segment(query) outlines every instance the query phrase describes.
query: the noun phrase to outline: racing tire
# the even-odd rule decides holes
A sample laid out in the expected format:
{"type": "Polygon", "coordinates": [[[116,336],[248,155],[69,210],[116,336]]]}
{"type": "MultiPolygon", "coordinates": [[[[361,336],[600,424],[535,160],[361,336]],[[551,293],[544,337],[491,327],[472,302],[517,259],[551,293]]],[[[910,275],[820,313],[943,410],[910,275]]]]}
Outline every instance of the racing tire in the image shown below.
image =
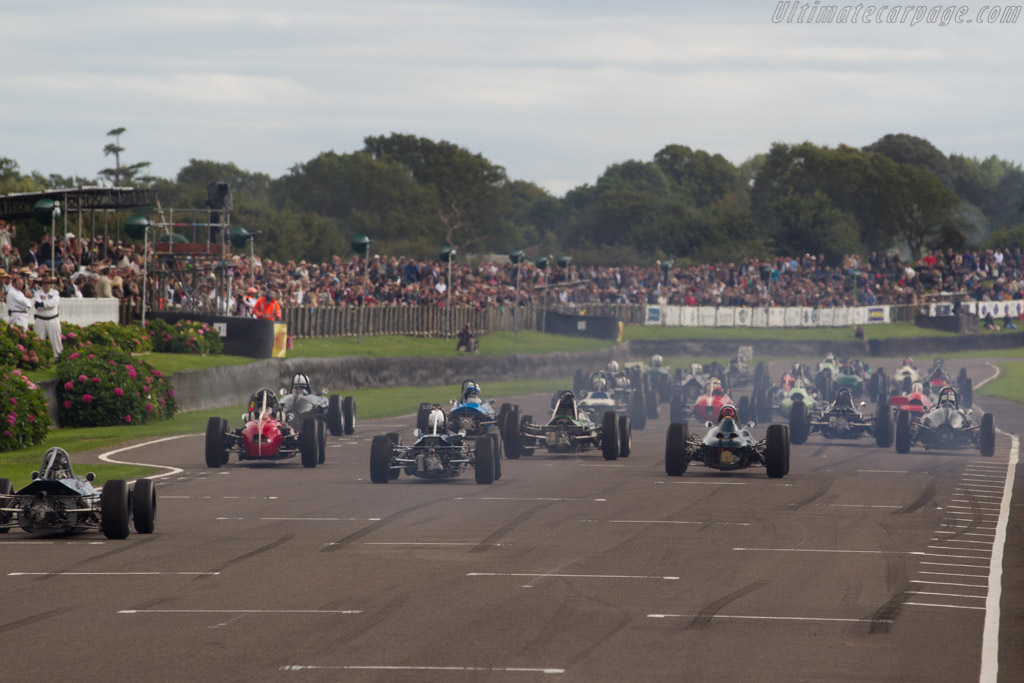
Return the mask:
{"type": "MultiPolygon", "coordinates": [[[[13,493],[13,486],[11,480],[7,478],[0,478],[0,495],[9,495],[13,493]]],[[[7,524],[10,518],[13,513],[8,513],[0,512],[0,525],[7,524]]],[[[8,533],[9,527],[3,526],[5,527],[0,527],[0,534],[8,533]]],[[[5,505],[10,502],[8,501],[4,500],[5,505]]]]}
{"type": "Polygon", "coordinates": [[[766,437],[765,461],[768,478],[781,478],[785,476],[786,470],[786,436],[784,426],[780,424],[768,425],[766,437]]]}
{"type": "Polygon", "coordinates": [[[326,459],[326,449],[328,429],[324,420],[317,420],[318,440],[318,464],[324,464],[326,459]]]}
{"type": "Polygon", "coordinates": [[[790,439],[792,443],[799,445],[806,443],[809,433],[808,410],[806,405],[801,401],[794,401],[791,408],[789,420],[790,434],[790,439]]]}
{"type": "Polygon", "coordinates": [[[910,451],[912,435],[912,430],[911,415],[909,411],[899,410],[897,414],[894,439],[895,450],[901,454],[905,454],[910,451]]]}
{"type": "Polygon", "coordinates": [[[492,432],[488,436],[492,442],[492,451],[495,455],[495,481],[500,480],[502,475],[502,463],[503,457],[500,436],[496,433],[492,432]]]}
{"type": "Polygon", "coordinates": [[[106,481],[103,487],[100,500],[101,524],[101,529],[105,537],[109,539],[126,539],[130,533],[129,488],[126,481],[121,479],[115,479],[106,481]]]}
{"type": "Polygon", "coordinates": [[[417,411],[416,424],[416,428],[424,432],[427,430],[427,419],[432,405],[428,403],[421,403],[417,411]]]}
{"type": "Polygon", "coordinates": [[[790,450],[791,452],[790,431],[788,425],[781,425],[784,427],[785,437],[785,458],[784,475],[788,475],[790,467],[790,450]]]}
{"type": "Polygon", "coordinates": [[[624,415],[618,417],[619,453],[619,457],[624,458],[628,458],[631,453],[631,423],[628,416],[624,415]]]}
{"type": "Polygon", "coordinates": [[[618,459],[620,452],[619,434],[617,416],[614,411],[606,411],[603,417],[601,435],[601,444],[602,454],[605,460],[613,461],[618,459]]]}
{"type": "Polygon", "coordinates": [[[738,411],[738,416],[740,423],[744,424],[751,420],[751,402],[749,397],[745,396],[741,396],[739,400],[738,411]]]}
{"type": "Polygon", "coordinates": [[[142,534],[148,534],[154,532],[157,504],[157,500],[154,481],[150,479],[140,479],[135,484],[131,495],[133,524],[136,532],[142,534]]]}
{"type": "Polygon", "coordinates": [[[482,485],[490,485],[495,481],[496,475],[495,457],[492,446],[493,442],[490,438],[485,438],[476,440],[474,451],[474,471],[476,483],[482,485]]]}
{"type": "Polygon", "coordinates": [[[505,434],[505,451],[507,459],[518,459],[522,454],[522,435],[520,426],[521,424],[519,408],[515,407],[510,411],[506,417],[505,434]]]}
{"type": "Polygon", "coordinates": [[[673,396],[670,402],[670,422],[677,422],[681,423],[685,421],[685,407],[682,398],[678,396],[673,396]]]}
{"type": "Polygon", "coordinates": [[[994,415],[991,413],[984,413],[981,420],[979,439],[979,449],[982,456],[989,458],[994,456],[995,446],[995,436],[994,415]]]}
{"type": "Polygon", "coordinates": [[[962,387],[963,387],[966,382],[968,378],[967,372],[966,368],[961,368],[958,374],[957,380],[957,384],[962,387]]]}
{"type": "Polygon", "coordinates": [[[520,421],[520,445],[521,443],[520,454],[527,456],[533,456],[535,448],[522,445],[522,438],[521,438],[523,430],[526,424],[533,424],[533,415],[524,415],[520,421]]]}
{"type": "Polygon", "coordinates": [[[868,390],[870,396],[877,396],[879,395],[881,380],[881,370],[877,370],[872,373],[869,381],[868,390]]]}
{"type": "Polygon", "coordinates": [[[757,395],[756,408],[757,421],[764,424],[770,423],[772,415],[772,403],[767,391],[762,389],[757,395]]]}
{"type": "Polygon", "coordinates": [[[658,394],[657,390],[652,388],[652,389],[646,396],[646,417],[649,419],[657,419],[659,416],[659,407],[658,394]]]}
{"type": "Polygon", "coordinates": [[[371,443],[370,464],[370,478],[372,483],[377,484],[382,484],[387,483],[392,479],[391,472],[391,468],[392,444],[390,438],[386,435],[375,435],[371,443]]]}
{"type": "Polygon", "coordinates": [[[211,468],[219,468],[227,462],[228,458],[227,450],[224,446],[223,441],[223,437],[226,430],[226,422],[223,418],[215,417],[209,417],[207,424],[205,438],[205,457],[206,465],[211,468]]]}
{"type": "Polygon", "coordinates": [[[343,430],[346,435],[350,435],[354,433],[356,420],[356,406],[354,398],[350,396],[345,396],[341,404],[342,409],[343,425],[343,430]]]}
{"type": "Polygon", "coordinates": [[[573,388],[574,394],[578,394],[585,389],[586,380],[584,372],[582,369],[577,369],[574,374],[573,381],[573,388]]]}
{"type": "Polygon", "coordinates": [[[892,413],[890,407],[887,403],[881,403],[876,407],[875,426],[875,435],[876,445],[882,448],[888,448],[892,446],[893,440],[893,432],[892,413]]]}
{"type": "Polygon", "coordinates": [[[327,426],[333,436],[342,436],[344,428],[341,409],[341,397],[338,395],[332,395],[328,398],[327,421],[327,426]]]}
{"type": "Polygon", "coordinates": [[[303,467],[308,468],[315,468],[317,464],[319,456],[319,445],[317,421],[314,417],[307,417],[302,420],[301,430],[299,434],[299,450],[303,467]]]}
{"type": "Polygon", "coordinates": [[[688,467],[689,459],[686,452],[686,445],[688,438],[688,424],[672,422],[669,426],[666,439],[665,466],[666,474],[670,476],[682,476],[688,467]]]}
{"type": "Polygon", "coordinates": [[[646,427],[647,417],[646,404],[645,397],[642,391],[635,391],[631,399],[629,412],[632,423],[638,430],[642,430],[646,427]]]}
{"type": "Polygon", "coordinates": [[[961,393],[964,408],[969,409],[973,407],[973,379],[968,378],[964,381],[961,393]]]}

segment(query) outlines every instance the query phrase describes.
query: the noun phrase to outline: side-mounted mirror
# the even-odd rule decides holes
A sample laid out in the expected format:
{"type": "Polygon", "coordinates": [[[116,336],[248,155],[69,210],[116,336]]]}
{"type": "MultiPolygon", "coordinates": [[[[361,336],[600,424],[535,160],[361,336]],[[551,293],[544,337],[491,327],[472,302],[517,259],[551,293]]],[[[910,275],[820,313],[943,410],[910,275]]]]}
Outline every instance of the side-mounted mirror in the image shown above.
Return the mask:
{"type": "Polygon", "coordinates": [[[863,408],[864,407],[866,406],[866,402],[865,401],[861,401],[859,405],[863,408]]]}
{"type": "Polygon", "coordinates": [[[450,405],[454,406],[458,404],[457,400],[453,399],[452,399],[449,401],[450,405]]]}
{"type": "Polygon", "coordinates": [[[94,481],[96,476],[95,473],[91,472],[87,472],[85,476],[86,482],[90,482],[94,481]]]}
{"type": "Polygon", "coordinates": [[[423,436],[423,432],[420,428],[415,428],[413,432],[414,437],[418,439],[422,437],[423,436]]]}
{"type": "Polygon", "coordinates": [[[467,432],[466,431],[465,429],[460,429],[458,432],[459,436],[464,437],[465,437],[467,432]]]}
{"type": "Polygon", "coordinates": [[[753,429],[756,425],[757,424],[753,421],[749,421],[746,425],[747,428],[749,429],[753,429]]]}
{"type": "Polygon", "coordinates": [[[968,415],[973,414],[973,408],[970,408],[966,411],[968,415]]]}
{"type": "Polygon", "coordinates": [[[286,389],[282,387],[283,388],[280,388],[278,393],[279,393],[280,396],[284,396],[288,393],[286,389]]]}
{"type": "Polygon", "coordinates": [[[30,475],[30,479],[34,481],[35,480],[39,478],[39,472],[37,471],[33,471],[30,475]]]}
{"type": "Polygon", "coordinates": [[[242,420],[244,421],[248,420],[248,415],[247,413],[243,413],[241,417],[242,420]]]}
{"type": "Polygon", "coordinates": [[[490,399],[489,402],[490,405],[494,405],[495,403],[495,399],[490,399]]]}
{"type": "Polygon", "coordinates": [[[715,426],[715,423],[709,420],[705,422],[705,427],[710,428],[715,426]]]}

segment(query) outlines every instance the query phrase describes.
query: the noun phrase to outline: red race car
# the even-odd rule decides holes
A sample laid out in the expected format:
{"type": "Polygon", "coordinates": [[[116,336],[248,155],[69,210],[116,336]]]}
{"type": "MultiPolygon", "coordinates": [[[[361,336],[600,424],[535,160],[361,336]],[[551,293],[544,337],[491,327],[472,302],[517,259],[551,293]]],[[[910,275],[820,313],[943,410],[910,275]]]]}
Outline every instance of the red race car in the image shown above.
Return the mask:
{"type": "Polygon", "coordinates": [[[931,410],[933,406],[933,402],[924,388],[922,383],[918,382],[913,384],[911,392],[905,395],[897,395],[889,398],[889,405],[901,411],[906,411],[911,413],[911,422],[918,422],[924,414],[931,410]]]}
{"type": "MultiPolygon", "coordinates": [[[[711,378],[702,394],[695,400],[693,407],[695,416],[702,422],[716,420],[723,406],[733,404],[732,400],[717,378],[711,378]]],[[[745,412],[741,404],[740,413],[745,412]]]]}
{"type": "Polygon", "coordinates": [[[229,431],[227,421],[218,417],[211,417],[207,424],[205,448],[205,459],[208,467],[217,468],[228,463],[231,450],[237,452],[239,461],[277,461],[301,456],[302,466],[312,468],[325,460],[326,436],[325,423],[311,415],[303,419],[299,431],[290,426],[274,392],[263,387],[251,397],[248,410],[244,416],[245,426],[229,431]]]}

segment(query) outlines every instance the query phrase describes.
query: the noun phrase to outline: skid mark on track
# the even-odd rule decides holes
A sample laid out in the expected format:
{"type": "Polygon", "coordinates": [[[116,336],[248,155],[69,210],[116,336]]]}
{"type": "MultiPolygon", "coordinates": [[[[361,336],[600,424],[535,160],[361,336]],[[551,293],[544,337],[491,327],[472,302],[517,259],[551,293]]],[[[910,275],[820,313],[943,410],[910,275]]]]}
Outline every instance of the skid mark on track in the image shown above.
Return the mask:
{"type": "Polygon", "coordinates": [[[228,561],[216,568],[209,570],[210,574],[196,577],[196,580],[202,580],[207,578],[215,573],[220,573],[229,567],[246,560],[269,551],[293,539],[294,534],[289,534],[282,537],[277,540],[228,561]]]}
{"type": "Polygon", "coordinates": [[[833,461],[832,463],[819,466],[809,471],[816,472],[830,470],[846,470],[853,466],[855,470],[859,462],[866,459],[877,459],[878,454],[876,449],[872,448],[871,450],[861,454],[843,458],[840,462],[833,461]]]}
{"type": "Polygon", "coordinates": [[[0,633],[12,631],[55,617],[68,614],[71,608],[66,605],[61,607],[17,620],[4,624],[0,624],[0,633]]]}
{"type": "Polygon", "coordinates": [[[41,576],[35,579],[37,581],[45,581],[52,580],[57,577],[60,573],[66,573],[78,568],[95,563],[100,560],[136,549],[155,540],[154,536],[146,535],[135,542],[131,542],[126,544],[120,543],[111,550],[73,563],[62,569],[56,569],[53,574],[46,576],[41,576]]]}
{"type": "Polygon", "coordinates": [[[914,502],[899,510],[894,514],[906,514],[914,512],[918,510],[934,499],[936,492],[936,482],[932,479],[927,482],[924,489],[914,502]]]}
{"type": "Polygon", "coordinates": [[[443,501],[426,501],[426,502],[409,507],[349,535],[337,541],[331,543],[319,552],[334,552],[340,550],[349,545],[393,522],[409,514],[443,501]]]}
{"type": "Polygon", "coordinates": [[[531,517],[542,510],[552,505],[552,503],[543,503],[527,510],[488,536],[482,541],[471,549],[469,553],[480,553],[485,552],[497,546],[499,540],[528,520],[531,517]]]}
{"type": "Polygon", "coordinates": [[[823,482],[815,492],[810,495],[796,501],[781,506],[776,509],[783,510],[798,510],[806,506],[811,504],[826,494],[831,488],[835,482],[835,478],[828,478],[823,482]]]}
{"type": "Polygon", "coordinates": [[[767,580],[758,580],[711,603],[700,610],[687,627],[687,629],[702,629],[707,628],[718,611],[727,605],[743,597],[760,589],[769,583],[767,580]]]}
{"type": "MultiPolygon", "coordinates": [[[[888,590],[892,592],[892,596],[877,610],[869,618],[871,623],[869,634],[885,634],[889,632],[893,624],[901,612],[905,602],[911,597],[907,560],[907,556],[898,552],[888,552],[884,555],[886,566],[886,585],[888,590]]],[[[883,542],[883,550],[890,551],[898,551],[899,546],[898,541],[899,530],[887,524],[881,524],[887,535],[883,542]]]]}

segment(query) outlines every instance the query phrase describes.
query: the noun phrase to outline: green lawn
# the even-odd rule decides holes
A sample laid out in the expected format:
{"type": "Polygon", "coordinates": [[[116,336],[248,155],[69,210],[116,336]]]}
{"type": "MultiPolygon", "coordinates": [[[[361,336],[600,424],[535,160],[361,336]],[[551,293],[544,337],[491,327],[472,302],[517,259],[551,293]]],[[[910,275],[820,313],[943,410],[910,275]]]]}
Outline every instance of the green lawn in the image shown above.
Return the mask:
{"type": "MultiPolygon", "coordinates": [[[[1008,361],[999,363],[1001,373],[998,378],[989,382],[975,391],[979,395],[999,397],[1020,403],[1024,403],[1024,361],[1008,361]]],[[[1024,354],[1015,354],[1019,357],[1024,354]]]]}
{"type": "MultiPolygon", "coordinates": [[[[230,355],[197,355],[170,353],[149,353],[138,356],[165,375],[171,375],[178,372],[189,370],[203,370],[215,367],[235,365],[241,365],[254,362],[254,358],[230,355]]],[[[34,382],[41,382],[53,379],[57,376],[55,366],[41,370],[24,373],[34,382]]]]}
{"type": "MultiPolygon", "coordinates": [[[[650,340],[662,340],[691,339],[695,340],[718,339],[730,341],[737,340],[750,341],[760,339],[777,339],[793,341],[854,341],[854,327],[825,328],[741,328],[666,327],[654,326],[626,326],[623,339],[650,340]]],[[[867,339],[881,339],[935,336],[950,336],[952,333],[918,327],[910,323],[890,323],[864,326],[867,339]]]]}
{"type": "MultiPolygon", "coordinates": [[[[402,336],[364,337],[361,345],[356,338],[339,338],[295,339],[294,349],[288,352],[289,358],[352,356],[385,357],[414,356],[455,356],[460,354],[455,351],[456,340],[450,340],[402,336]]],[[[502,356],[514,354],[544,354],[558,352],[578,352],[602,349],[614,345],[613,341],[588,338],[546,334],[534,331],[521,331],[517,334],[510,332],[496,332],[480,338],[480,354],[487,356],[502,356]]]]}

